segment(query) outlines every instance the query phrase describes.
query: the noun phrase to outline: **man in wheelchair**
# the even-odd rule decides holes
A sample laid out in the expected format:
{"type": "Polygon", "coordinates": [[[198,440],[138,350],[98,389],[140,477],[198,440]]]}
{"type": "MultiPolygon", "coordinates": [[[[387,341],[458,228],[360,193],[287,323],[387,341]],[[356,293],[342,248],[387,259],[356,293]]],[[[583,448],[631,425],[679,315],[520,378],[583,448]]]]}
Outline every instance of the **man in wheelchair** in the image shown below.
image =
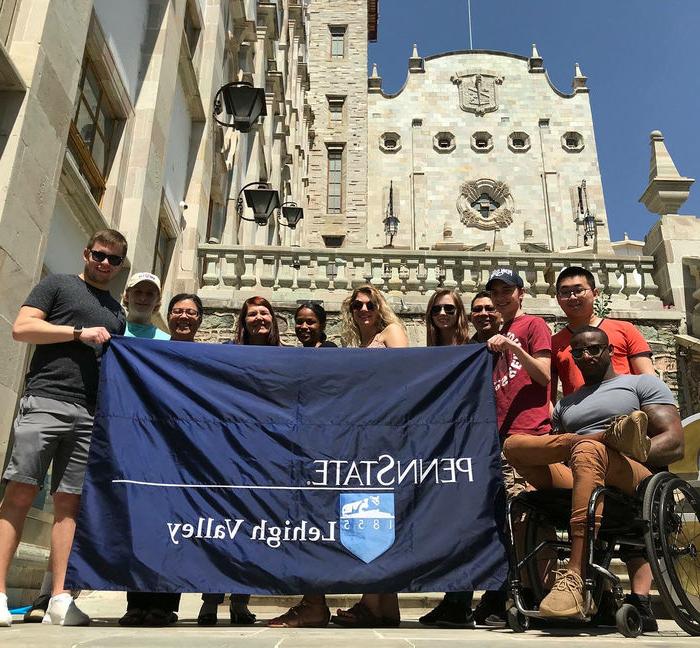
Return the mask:
{"type": "MultiPolygon", "coordinates": [[[[585,617],[583,606],[586,513],[591,495],[597,486],[610,485],[632,496],[642,480],[683,456],[683,435],[680,418],[671,391],[658,377],[650,375],[617,375],[610,362],[613,350],[604,331],[596,327],[587,326],[579,329],[571,339],[572,356],[585,381],[584,386],[558,402],[552,416],[553,434],[544,436],[521,435],[509,437],[504,446],[504,453],[510,464],[537,490],[557,488],[572,489],[572,506],[570,522],[571,550],[568,569],[558,572],[552,591],[540,602],[539,611],[542,617],[585,617]]],[[[650,610],[648,597],[651,585],[651,571],[645,558],[637,557],[628,561],[632,593],[629,602],[638,607],[647,631],[656,625],[650,610]]],[[[601,524],[602,499],[595,512],[596,533],[601,524]]]]}

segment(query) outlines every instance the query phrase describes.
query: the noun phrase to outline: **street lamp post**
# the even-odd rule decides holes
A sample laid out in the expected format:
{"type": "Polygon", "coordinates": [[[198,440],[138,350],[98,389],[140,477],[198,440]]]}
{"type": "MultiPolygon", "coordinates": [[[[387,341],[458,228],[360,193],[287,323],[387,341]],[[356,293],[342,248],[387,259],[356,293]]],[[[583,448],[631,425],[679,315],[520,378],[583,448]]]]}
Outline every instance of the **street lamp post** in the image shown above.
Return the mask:
{"type": "Polygon", "coordinates": [[[251,83],[243,81],[235,81],[226,84],[220,88],[215,96],[213,118],[220,125],[226,127],[232,127],[242,132],[247,133],[259,117],[266,116],[265,93],[264,89],[253,87],[251,83]],[[224,109],[229,117],[229,121],[221,121],[218,117],[224,109]]]}
{"type": "Polygon", "coordinates": [[[595,209],[589,206],[586,184],[585,178],[578,188],[578,210],[581,215],[577,222],[583,226],[584,238],[584,245],[588,246],[590,241],[594,243],[594,248],[597,241],[597,225],[595,216],[595,209]]]}
{"type": "Polygon", "coordinates": [[[384,231],[389,240],[387,247],[393,247],[393,239],[396,235],[398,231],[399,219],[394,213],[393,196],[393,180],[390,184],[389,201],[387,207],[386,215],[384,221],[384,231]]]}

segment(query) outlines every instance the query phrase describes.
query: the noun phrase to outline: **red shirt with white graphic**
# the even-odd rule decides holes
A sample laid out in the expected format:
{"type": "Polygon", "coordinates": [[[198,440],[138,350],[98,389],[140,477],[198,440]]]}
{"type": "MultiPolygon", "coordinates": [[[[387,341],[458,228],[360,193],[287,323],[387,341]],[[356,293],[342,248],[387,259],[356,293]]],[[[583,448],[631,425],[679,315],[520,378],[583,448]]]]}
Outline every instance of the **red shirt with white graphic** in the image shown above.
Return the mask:
{"type": "MultiPolygon", "coordinates": [[[[549,410],[549,387],[541,385],[532,380],[516,356],[510,351],[498,353],[494,361],[493,380],[499,429],[501,440],[510,435],[521,434],[543,435],[549,433],[551,429],[549,410]]],[[[505,324],[500,333],[516,343],[531,356],[543,351],[551,351],[551,332],[545,321],[539,317],[524,314],[505,324]]]]}

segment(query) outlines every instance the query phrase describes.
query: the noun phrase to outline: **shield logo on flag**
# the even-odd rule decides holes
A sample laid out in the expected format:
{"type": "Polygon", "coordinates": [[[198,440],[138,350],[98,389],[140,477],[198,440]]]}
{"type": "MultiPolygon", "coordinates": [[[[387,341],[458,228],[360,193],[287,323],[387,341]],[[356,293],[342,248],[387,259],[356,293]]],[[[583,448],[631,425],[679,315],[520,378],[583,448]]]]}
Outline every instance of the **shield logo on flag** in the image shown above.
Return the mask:
{"type": "Polygon", "coordinates": [[[394,493],[345,493],[340,495],[339,503],[340,509],[340,539],[343,546],[366,563],[370,563],[393,545],[395,538],[395,526],[394,493]]]}

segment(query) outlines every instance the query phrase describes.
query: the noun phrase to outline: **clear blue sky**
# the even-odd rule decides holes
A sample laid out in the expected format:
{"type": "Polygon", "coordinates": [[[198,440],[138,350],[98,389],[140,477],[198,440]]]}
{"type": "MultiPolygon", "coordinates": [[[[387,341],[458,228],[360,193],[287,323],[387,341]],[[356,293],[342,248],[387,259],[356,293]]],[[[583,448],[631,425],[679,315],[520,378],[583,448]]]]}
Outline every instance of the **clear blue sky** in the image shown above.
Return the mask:
{"type": "MultiPolygon", "coordinates": [[[[578,61],[588,81],[611,236],[616,241],[626,232],[634,239],[642,239],[656,219],[638,200],[647,186],[649,167],[649,133],[656,129],[663,131],[667,146],[681,174],[698,180],[680,213],[700,215],[700,0],[472,0],[473,48],[506,51],[528,56],[532,42],[536,43],[552,82],[561,90],[570,92],[574,63],[578,61]]],[[[396,92],[405,81],[412,44],[417,42],[421,56],[468,48],[467,0],[379,0],[378,42],[369,46],[369,66],[377,62],[385,92],[396,92]]]]}

